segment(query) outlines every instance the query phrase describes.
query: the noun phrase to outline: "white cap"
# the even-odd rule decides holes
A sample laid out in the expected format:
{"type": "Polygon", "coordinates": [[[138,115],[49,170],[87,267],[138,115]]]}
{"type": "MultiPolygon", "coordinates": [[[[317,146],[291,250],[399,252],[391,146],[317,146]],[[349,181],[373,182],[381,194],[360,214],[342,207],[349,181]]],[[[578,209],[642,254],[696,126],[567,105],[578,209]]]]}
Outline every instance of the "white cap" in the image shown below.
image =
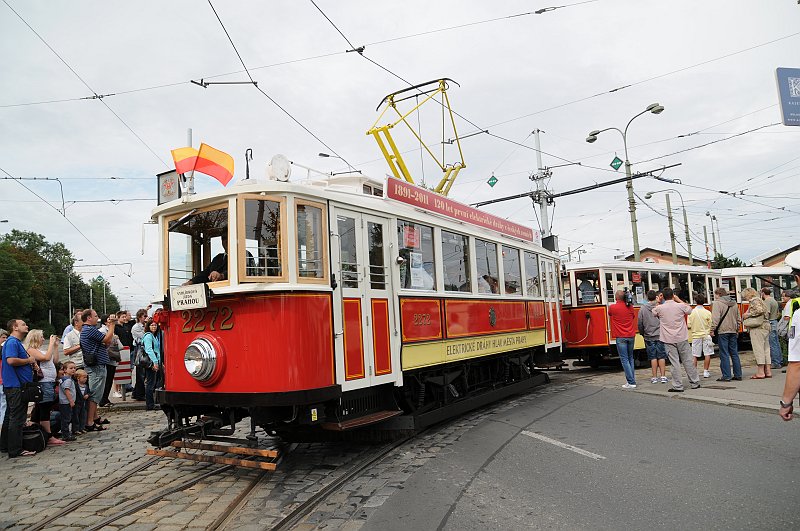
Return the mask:
{"type": "Polygon", "coordinates": [[[800,250],[789,253],[785,258],[785,264],[793,269],[793,270],[800,271],[800,250]]]}

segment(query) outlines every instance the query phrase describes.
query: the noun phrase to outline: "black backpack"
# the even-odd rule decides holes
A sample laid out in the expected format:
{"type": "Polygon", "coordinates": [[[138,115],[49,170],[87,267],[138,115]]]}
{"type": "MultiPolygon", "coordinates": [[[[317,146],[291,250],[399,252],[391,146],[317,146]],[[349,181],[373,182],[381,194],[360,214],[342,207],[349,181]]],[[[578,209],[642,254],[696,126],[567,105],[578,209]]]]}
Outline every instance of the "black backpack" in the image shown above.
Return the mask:
{"type": "Polygon", "coordinates": [[[46,448],[46,438],[44,429],[37,424],[31,424],[33,425],[23,427],[23,449],[28,451],[41,452],[46,448]]]}

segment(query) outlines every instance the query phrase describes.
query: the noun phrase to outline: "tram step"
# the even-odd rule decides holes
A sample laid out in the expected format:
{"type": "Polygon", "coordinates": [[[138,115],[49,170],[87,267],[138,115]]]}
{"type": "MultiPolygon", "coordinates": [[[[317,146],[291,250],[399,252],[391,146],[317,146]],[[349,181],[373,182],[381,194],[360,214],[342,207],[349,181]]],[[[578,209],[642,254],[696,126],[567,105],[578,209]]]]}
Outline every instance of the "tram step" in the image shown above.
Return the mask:
{"type": "Polygon", "coordinates": [[[327,422],[322,424],[323,429],[334,431],[344,431],[380,422],[385,420],[402,414],[402,410],[390,410],[388,411],[379,411],[359,417],[340,422],[327,422]]]}

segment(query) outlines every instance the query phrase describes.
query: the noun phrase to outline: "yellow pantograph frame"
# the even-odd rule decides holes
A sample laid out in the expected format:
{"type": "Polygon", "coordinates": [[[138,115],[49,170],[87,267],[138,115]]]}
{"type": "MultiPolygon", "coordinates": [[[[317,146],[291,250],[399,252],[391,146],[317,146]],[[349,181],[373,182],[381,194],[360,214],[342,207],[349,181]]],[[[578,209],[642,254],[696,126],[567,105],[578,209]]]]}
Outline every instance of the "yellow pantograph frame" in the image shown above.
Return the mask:
{"type": "Polygon", "coordinates": [[[447,95],[447,81],[453,81],[444,78],[407,88],[389,95],[382,100],[381,105],[386,104],[383,110],[374,124],[366,133],[374,137],[395,178],[403,179],[411,184],[415,183],[391,134],[391,129],[400,123],[404,123],[444,173],[443,177],[433,191],[447,196],[459,172],[466,166],[449,99],[447,95]],[[450,165],[444,164],[444,138],[442,160],[438,158],[411,125],[406,118],[440,93],[442,95],[443,131],[444,131],[445,110],[449,116],[460,159],[461,160],[450,165]],[[403,115],[397,108],[397,103],[420,95],[427,95],[403,115]],[[399,117],[395,122],[380,126],[377,126],[389,109],[394,110],[399,117]],[[413,95],[397,98],[400,95],[410,91],[414,91],[413,95]],[[436,83],[437,88],[431,88],[436,83]]]}

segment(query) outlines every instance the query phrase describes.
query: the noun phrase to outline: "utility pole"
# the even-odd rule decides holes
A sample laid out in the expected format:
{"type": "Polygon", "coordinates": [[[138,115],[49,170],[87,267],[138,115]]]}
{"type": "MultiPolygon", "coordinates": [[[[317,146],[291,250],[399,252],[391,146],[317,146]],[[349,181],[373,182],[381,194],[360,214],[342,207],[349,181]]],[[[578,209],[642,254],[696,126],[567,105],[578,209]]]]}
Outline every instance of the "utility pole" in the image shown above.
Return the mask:
{"type": "Polygon", "coordinates": [[[707,228],[704,224],[703,228],[704,234],[705,252],[707,264],[707,266],[710,270],[711,266],[711,262],[709,258],[709,250],[707,232],[707,228]]]}
{"type": "Polygon", "coordinates": [[[536,184],[536,192],[532,200],[539,205],[542,227],[542,237],[550,236],[550,227],[548,211],[548,192],[544,181],[552,176],[552,171],[543,167],[540,142],[540,134],[541,130],[535,129],[534,131],[536,155],[537,159],[537,172],[529,178],[536,184]]]}
{"type": "Polygon", "coordinates": [[[669,232],[671,243],[672,258],[673,264],[678,264],[676,249],[675,238],[673,223],[672,211],[671,210],[669,193],[665,193],[666,201],[666,206],[668,217],[669,232]]]}
{"type": "Polygon", "coordinates": [[[687,244],[687,250],[689,258],[689,266],[693,265],[693,259],[689,229],[688,224],[687,213],[681,196],[681,200],[683,207],[683,215],[685,230],[685,236],[687,244]]]}

